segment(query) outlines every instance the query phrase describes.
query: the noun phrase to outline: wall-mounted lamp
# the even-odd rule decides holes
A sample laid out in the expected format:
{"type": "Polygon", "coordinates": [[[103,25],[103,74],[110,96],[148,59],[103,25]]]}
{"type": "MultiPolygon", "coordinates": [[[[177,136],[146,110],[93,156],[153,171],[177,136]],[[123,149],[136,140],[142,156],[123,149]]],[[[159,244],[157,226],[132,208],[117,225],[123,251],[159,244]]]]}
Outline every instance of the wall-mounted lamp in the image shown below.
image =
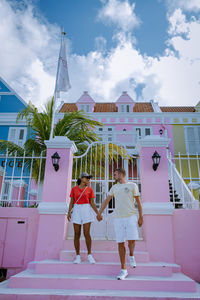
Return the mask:
{"type": "Polygon", "coordinates": [[[155,151],[152,157],[153,162],[153,166],[152,166],[154,171],[156,171],[159,165],[161,156],[159,155],[157,151],[155,151]]]}
{"type": "Polygon", "coordinates": [[[59,167],[59,163],[60,157],[56,151],[51,157],[52,159],[52,163],[55,170],[56,171],[58,171],[59,167]]]}
{"type": "Polygon", "coordinates": [[[160,129],[159,132],[161,136],[163,133],[163,129],[160,129]]]}

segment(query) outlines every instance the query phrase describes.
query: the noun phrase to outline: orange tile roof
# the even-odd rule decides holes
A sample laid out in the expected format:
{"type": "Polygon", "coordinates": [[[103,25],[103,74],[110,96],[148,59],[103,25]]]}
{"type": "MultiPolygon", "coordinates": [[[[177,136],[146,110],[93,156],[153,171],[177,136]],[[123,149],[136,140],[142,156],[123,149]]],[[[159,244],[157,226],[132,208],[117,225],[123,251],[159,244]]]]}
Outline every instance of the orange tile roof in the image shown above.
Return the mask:
{"type": "Polygon", "coordinates": [[[75,103],[64,103],[59,112],[73,112],[78,111],[78,109],[75,103]]]}
{"type": "Polygon", "coordinates": [[[169,107],[165,106],[167,107],[160,107],[161,111],[164,112],[195,112],[195,108],[191,106],[175,106],[169,107]]]}
{"type": "Polygon", "coordinates": [[[94,107],[94,112],[116,112],[118,111],[117,107],[115,103],[96,103],[94,107]]]}
{"type": "Polygon", "coordinates": [[[154,112],[153,108],[151,104],[152,103],[146,102],[136,102],[133,108],[133,112],[154,112]]]}

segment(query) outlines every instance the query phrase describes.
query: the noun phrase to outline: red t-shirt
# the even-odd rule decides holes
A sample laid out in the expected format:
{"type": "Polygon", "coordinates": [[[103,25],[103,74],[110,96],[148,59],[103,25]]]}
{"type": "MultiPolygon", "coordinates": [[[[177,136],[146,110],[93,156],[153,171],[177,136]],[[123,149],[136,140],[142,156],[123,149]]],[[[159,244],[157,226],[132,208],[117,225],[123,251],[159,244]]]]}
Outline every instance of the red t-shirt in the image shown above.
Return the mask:
{"type": "Polygon", "coordinates": [[[85,189],[86,188],[82,189],[77,185],[78,186],[74,186],[71,191],[70,196],[74,198],[74,203],[78,204],[89,204],[90,202],[90,198],[95,198],[95,196],[92,188],[88,186],[86,190],[84,192],[80,199],[79,198],[84,189],[85,189]],[[76,203],[76,202],[78,199],[80,200],[76,203]]]}

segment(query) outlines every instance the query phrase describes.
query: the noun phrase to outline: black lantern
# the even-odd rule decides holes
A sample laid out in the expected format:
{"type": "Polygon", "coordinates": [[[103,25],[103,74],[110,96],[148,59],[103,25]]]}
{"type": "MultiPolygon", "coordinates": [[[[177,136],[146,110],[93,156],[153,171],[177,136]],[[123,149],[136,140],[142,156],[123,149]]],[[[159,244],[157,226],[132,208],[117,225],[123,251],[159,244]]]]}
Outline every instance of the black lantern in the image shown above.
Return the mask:
{"type": "Polygon", "coordinates": [[[161,136],[163,133],[163,129],[160,129],[159,132],[161,136]]]}
{"type": "Polygon", "coordinates": [[[51,157],[52,159],[52,163],[55,170],[56,171],[58,171],[59,167],[59,163],[60,157],[56,151],[51,157]]]}
{"type": "Polygon", "coordinates": [[[156,171],[159,165],[161,156],[159,155],[157,151],[155,151],[152,157],[153,163],[153,170],[156,171]]]}

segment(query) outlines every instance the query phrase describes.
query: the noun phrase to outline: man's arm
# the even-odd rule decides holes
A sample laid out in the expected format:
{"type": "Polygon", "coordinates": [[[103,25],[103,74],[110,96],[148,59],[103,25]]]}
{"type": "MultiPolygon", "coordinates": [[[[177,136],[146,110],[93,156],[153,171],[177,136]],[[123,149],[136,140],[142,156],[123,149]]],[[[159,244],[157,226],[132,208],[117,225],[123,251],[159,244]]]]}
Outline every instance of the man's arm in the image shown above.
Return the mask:
{"type": "Polygon", "coordinates": [[[100,220],[99,217],[100,216],[101,216],[102,213],[108,204],[109,202],[112,198],[112,196],[108,195],[107,197],[102,204],[100,210],[99,209],[99,214],[98,216],[97,214],[97,219],[100,221],[102,218],[102,216],[100,220]]]}
{"type": "Polygon", "coordinates": [[[143,218],[142,207],[141,203],[140,198],[139,196],[135,196],[135,199],[137,203],[138,213],[139,211],[139,216],[138,223],[139,227],[141,227],[143,223],[143,218]]]}

